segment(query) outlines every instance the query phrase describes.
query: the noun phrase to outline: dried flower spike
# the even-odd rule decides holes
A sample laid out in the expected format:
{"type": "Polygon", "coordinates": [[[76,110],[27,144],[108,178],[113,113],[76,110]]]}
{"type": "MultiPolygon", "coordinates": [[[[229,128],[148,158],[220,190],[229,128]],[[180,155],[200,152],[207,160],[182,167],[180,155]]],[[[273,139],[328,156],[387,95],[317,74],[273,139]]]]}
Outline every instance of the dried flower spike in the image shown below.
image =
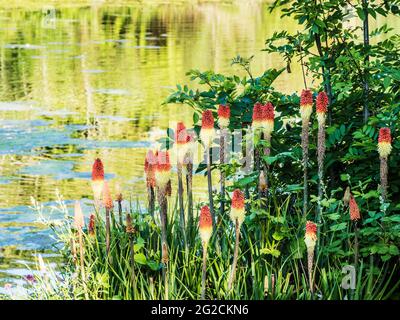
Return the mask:
{"type": "Polygon", "coordinates": [[[262,170],[259,177],[259,189],[261,192],[265,192],[266,191],[268,186],[267,187],[267,182],[265,177],[264,170],[262,170]]]}
{"type": "Polygon", "coordinates": [[[94,236],[95,234],[95,215],[93,214],[91,214],[89,220],[88,232],[90,236],[94,236]]]}
{"type": "Polygon", "coordinates": [[[229,105],[219,105],[218,112],[218,122],[221,129],[223,128],[227,128],[229,126],[230,122],[230,109],[229,105]]]}
{"type": "Polygon", "coordinates": [[[351,195],[350,188],[348,185],[347,187],[344,194],[343,199],[344,206],[345,205],[347,206],[349,204],[351,195]]]}
{"type": "Polygon", "coordinates": [[[130,214],[128,213],[126,217],[126,233],[131,234],[133,234],[135,231],[134,227],[132,223],[132,219],[130,214]]]}
{"type": "Polygon", "coordinates": [[[208,149],[212,144],[214,137],[215,137],[214,120],[211,110],[205,110],[202,115],[202,124],[200,134],[201,141],[202,141],[206,149],[208,149]]]}
{"type": "Polygon", "coordinates": [[[211,237],[213,229],[212,224],[212,219],[209,207],[204,205],[201,209],[199,220],[199,231],[201,239],[203,243],[204,244],[208,244],[209,241],[211,237]]]}
{"type": "Polygon", "coordinates": [[[387,158],[391,152],[392,148],[391,141],[391,133],[390,128],[385,127],[380,129],[379,133],[378,144],[378,151],[381,158],[387,158]]]}
{"type": "Polygon", "coordinates": [[[357,221],[361,218],[360,213],[360,211],[357,203],[355,199],[351,194],[350,196],[349,206],[350,208],[350,219],[353,221],[357,221]]]}
{"type": "Polygon", "coordinates": [[[311,114],[312,114],[313,102],[313,98],[311,90],[302,90],[300,101],[300,112],[303,122],[309,122],[311,114]]]}
{"type": "Polygon", "coordinates": [[[241,223],[242,224],[245,218],[245,198],[243,192],[239,189],[233,190],[232,201],[230,216],[233,222],[235,223],[237,218],[240,227],[241,223]]]}
{"type": "Polygon", "coordinates": [[[80,203],[81,202],[77,201],[75,202],[74,211],[74,225],[77,230],[81,231],[84,226],[84,218],[80,203]]]}

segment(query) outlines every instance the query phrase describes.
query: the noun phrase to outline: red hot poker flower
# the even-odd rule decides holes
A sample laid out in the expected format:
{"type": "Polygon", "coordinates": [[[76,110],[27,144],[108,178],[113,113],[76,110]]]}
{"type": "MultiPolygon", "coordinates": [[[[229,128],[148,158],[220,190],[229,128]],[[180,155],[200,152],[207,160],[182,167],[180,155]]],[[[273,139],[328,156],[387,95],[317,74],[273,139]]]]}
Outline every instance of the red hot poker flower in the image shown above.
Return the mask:
{"type": "Polygon", "coordinates": [[[270,102],[269,101],[266,105],[262,106],[263,116],[263,120],[274,120],[274,107],[272,103],[270,102]]]}
{"type": "Polygon", "coordinates": [[[350,199],[349,205],[350,209],[350,218],[352,221],[356,221],[360,219],[361,218],[359,208],[355,199],[351,194],[350,199]]]}
{"type": "Polygon", "coordinates": [[[225,128],[229,126],[230,118],[230,109],[229,105],[219,105],[218,112],[218,122],[221,128],[225,128]]]}
{"type": "Polygon", "coordinates": [[[102,162],[101,159],[97,158],[94,163],[92,167],[92,180],[95,181],[100,180],[104,180],[104,167],[102,162]]]}
{"type": "Polygon", "coordinates": [[[253,111],[253,123],[255,122],[262,121],[264,119],[263,114],[263,105],[260,103],[258,102],[254,104],[253,111]]]}
{"type": "Polygon", "coordinates": [[[235,223],[237,219],[239,223],[239,225],[241,225],[245,218],[245,198],[243,192],[239,189],[233,190],[231,209],[230,217],[234,223],[235,223]]]}
{"type": "Polygon", "coordinates": [[[317,95],[316,102],[316,112],[319,113],[326,113],[327,111],[328,102],[328,98],[327,94],[323,91],[317,95]]]}
{"type": "Polygon", "coordinates": [[[306,224],[306,229],[305,236],[304,240],[307,247],[311,249],[315,247],[317,238],[317,226],[314,222],[310,221],[307,221],[306,224]]]}
{"type": "Polygon", "coordinates": [[[204,205],[201,209],[199,220],[199,230],[200,236],[204,244],[207,244],[212,234],[212,219],[209,207],[204,205]]]}
{"type": "Polygon", "coordinates": [[[214,118],[212,113],[211,110],[205,110],[202,115],[202,129],[213,129],[214,127],[214,118]]]}
{"type": "Polygon", "coordinates": [[[387,158],[391,152],[392,148],[391,143],[392,138],[391,137],[391,133],[390,128],[385,127],[380,129],[379,133],[378,142],[378,151],[381,158],[387,158]]]}
{"type": "Polygon", "coordinates": [[[312,92],[309,90],[303,90],[301,94],[300,103],[300,112],[303,123],[308,123],[310,119],[310,117],[312,113],[313,99],[312,92]]]}
{"type": "Polygon", "coordinates": [[[266,105],[262,106],[263,119],[263,123],[262,125],[264,129],[264,133],[266,137],[267,140],[269,140],[271,136],[272,132],[274,128],[274,107],[272,103],[268,102],[266,105]]]}
{"type": "Polygon", "coordinates": [[[178,122],[177,125],[175,136],[176,143],[179,144],[185,144],[189,142],[190,142],[190,135],[188,135],[186,128],[183,122],[178,122]]]}
{"type": "Polygon", "coordinates": [[[313,96],[311,90],[307,89],[308,90],[302,90],[300,101],[300,105],[302,106],[307,105],[312,105],[313,103],[313,96]]]}
{"type": "Polygon", "coordinates": [[[214,119],[211,110],[205,110],[202,115],[202,125],[200,133],[200,137],[206,149],[208,149],[211,145],[213,141],[215,135],[214,124],[214,119]]]}
{"type": "Polygon", "coordinates": [[[157,187],[165,191],[169,181],[170,181],[170,174],[171,166],[169,157],[169,153],[166,151],[157,151],[156,154],[157,161],[156,166],[155,175],[155,179],[157,187]]]}
{"type": "Polygon", "coordinates": [[[96,158],[94,163],[92,167],[92,187],[94,195],[95,201],[99,201],[101,197],[104,181],[104,167],[102,161],[98,158],[96,158]]]}
{"type": "Polygon", "coordinates": [[[390,128],[384,127],[380,129],[379,134],[378,142],[387,142],[391,143],[391,133],[390,128]]]}

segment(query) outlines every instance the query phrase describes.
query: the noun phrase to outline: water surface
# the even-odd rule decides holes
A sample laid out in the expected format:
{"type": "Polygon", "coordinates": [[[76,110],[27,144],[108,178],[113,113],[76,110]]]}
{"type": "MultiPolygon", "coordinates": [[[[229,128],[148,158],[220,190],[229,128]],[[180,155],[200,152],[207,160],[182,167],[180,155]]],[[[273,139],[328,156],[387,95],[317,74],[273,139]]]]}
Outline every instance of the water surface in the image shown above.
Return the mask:
{"type": "MultiPolygon", "coordinates": [[[[103,159],[112,192],[118,184],[125,194],[140,197],[144,191],[143,161],[146,150],[154,139],[163,134],[170,123],[181,120],[190,126],[192,117],[190,108],[182,106],[160,106],[175,84],[189,82],[185,74],[189,69],[212,70],[230,74],[239,72],[238,68],[229,66],[231,59],[239,54],[245,57],[255,55],[251,71],[257,75],[267,68],[284,66],[281,58],[261,52],[265,39],[283,28],[290,32],[296,32],[296,25],[290,20],[281,21],[279,12],[268,13],[267,5],[256,1],[244,1],[233,4],[206,3],[202,4],[118,5],[113,6],[97,4],[53,7],[53,14],[47,14],[39,4],[26,8],[0,7],[0,294],[5,283],[22,284],[21,278],[28,273],[37,251],[52,252],[54,241],[52,233],[37,221],[37,216],[30,206],[32,197],[48,206],[55,205],[57,190],[66,199],[69,206],[77,199],[91,200],[90,177],[91,164],[96,157],[103,159]]],[[[300,90],[302,83],[299,65],[293,65],[291,74],[285,73],[274,87],[289,92],[300,90]]],[[[196,176],[195,181],[196,199],[203,199],[205,184],[203,176],[196,176]]],[[[392,27],[399,26],[398,20],[393,21],[392,27]]]]}

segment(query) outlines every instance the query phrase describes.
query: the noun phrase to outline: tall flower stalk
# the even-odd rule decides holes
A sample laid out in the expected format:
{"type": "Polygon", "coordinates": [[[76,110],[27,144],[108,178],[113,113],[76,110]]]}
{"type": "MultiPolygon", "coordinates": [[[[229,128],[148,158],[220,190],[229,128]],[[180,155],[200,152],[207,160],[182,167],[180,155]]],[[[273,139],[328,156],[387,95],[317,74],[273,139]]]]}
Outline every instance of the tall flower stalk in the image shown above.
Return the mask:
{"type": "Polygon", "coordinates": [[[228,291],[230,291],[233,285],[235,278],[236,274],[236,270],[238,258],[239,248],[240,232],[240,228],[245,218],[245,199],[244,195],[242,191],[238,189],[233,191],[231,209],[230,216],[235,226],[235,245],[234,254],[231,272],[228,284],[228,291]]]}
{"type": "Polygon", "coordinates": [[[192,191],[193,179],[193,155],[194,139],[192,135],[188,133],[189,141],[187,144],[186,152],[184,162],[184,167],[183,165],[185,175],[186,177],[186,189],[188,205],[188,215],[187,219],[188,223],[188,233],[191,230],[193,222],[193,195],[192,191]]]}
{"type": "Polygon", "coordinates": [[[304,189],[303,198],[303,215],[306,216],[308,208],[308,175],[309,145],[309,125],[313,107],[313,99],[312,92],[308,89],[302,91],[301,95],[300,104],[300,111],[302,122],[301,144],[302,148],[303,158],[303,185],[304,189]]]}
{"type": "Polygon", "coordinates": [[[92,188],[94,196],[95,205],[97,212],[100,208],[100,202],[103,190],[104,182],[105,181],[104,176],[105,176],[104,171],[104,167],[102,162],[100,158],[96,158],[94,163],[92,167],[92,188]]]}
{"type": "Polygon", "coordinates": [[[225,208],[224,209],[225,201],[225,172],[223,167],[222,167],[225,163],[226,159],[226,142],[228,129],[230,122],[230,109],[229,105],[220,105],[218,109],[218,122],[220,129],[220,163],[221,167],[220,171],[220,203],[221,201],[220,208],[220,215],[221,219],[224,216],[225,208]]]}
{"type": "Polygon", "coordinates": [[[213,200],[212,187],[211,164],[212,160],[211,153],[211,148],[215,135],[214,122],[214,118],[211,110],[205,110],[202,115],[202,124],[200,133],[200,137],[205,149],[205,158],[207,166],[207,174],[208,186],[209,202],[210,210],[212,218],[213,225],[214,231],[216,227],[215,214],[213,200]]]}
{"type": "Polygon", "coordinates": [[[201,299],[205,300],[206,282],[206,278],[207,256],[207,252],[208,244],[212,234],[213,228],[212,223],[212,219],[209,207],[204,205],[201,209],[199,220],[199,231],[200,237],[202,241],[203,250],[202,269],[202,278],[201,295],[201,299]]]}
{"type": "Polygon", "coordinates": [[[156,185],[155,180],[155,170],[156,158],[152,150],[149,150],[147,153],[145,158],[144,169],[146,176],[146,184],[148,195],[148,207],[149,213],[150,213],[152,217],[154,215],[155,205],[155,189],[156,185]]]}
{"type": "Polygon", "coordinates": [[[390,128],[385,127],[380,129],[379,133],[378,142],[378,150],[380,158],[380,177],[381,183],[380,187],[381,191],[381,194],[383,201],[386,201],[387,192],[388,178],[388,165],[387,161],[392,149],[391,140],[391,133],[390,128]]]}
{"type": "Polygon", "coordinates": [[[113,203],[112,199],[107,182],[104,182],[103,191],[103,204],[105,208],[106,214],[106,252],[109,263],[112,263],[112,257],[110,256],[110,252],[111,232],[110,215],[112,208],[113,210],[113,203]]]}
{"type": "Polygon", "coordinates": [[[77,201],[75,202],[74,211],[74,226],[78,233],[78,237],[80,254],[80,258],[81,276],[84,283],[86,280],[84,262],[84,253],[83,236],[83,232],[82,230],[84,226],[84,218],[82,210],[79,202],[77,201]]]}
{"type": "Polygon", "coordinates": [[[167,213],[168,207],[167,198],[168,186],[170,183],[170,178],[171,166],[169,157],[169,153],[166,151],[157,151],[156,154],[155,179],[156,184],[157,188],[157,196],[159,204],[160,209],[161,229],[161,260],[164,266],[162,270],[164,282],[165,294],[165,299],[168,299],[168,275],[166,271],[169,259],[168,255],[167,232],[167,213]]]}
{"type": "Polygon", "coordinates": [[[131,215],[128,213],[126,216],[126,233],[128,234],[129,240],[130,255],[131,275],[131,282],[133,290],[133,300],[134,298],[135,278],[134,259],[134,236],[135,230],[132,221],[131,215]]]}
{"type": "Polygon", "coordinates": [[[359,249],[358,236],[359,232],[358,227],[358,221],[359,221],[361,217],[360,215],[360,211],[356,201],[354,197],[350,194],[349,208],[350,216],[350,220],[353,222],[354,226],[355,233],[354,250],[354,261],[355,269],[357,272],[358,264],[359,249]]]}
{"type": "Polygon", "coordinates": [[[188,145],[190,141],[190,137],[187,133],[185,125],[181,122],[178,122],[176,130],[175,140],[177,151],[177,162],[178,184],[178,195],[180,218],[180,224],[182,232],[186,244],[185,220],[184,206],[184,202],[183,193],[184,193],[183,186],[182,172],[188,145]]]}
{"type": "MultiPolygon", "coordinates": [[[[321,224],[322,214],[322,208],[321,203],[325,187],[324,186],[324,163],[326,147],[325,140],[326,134],[325,130],[326,118],[328,102],[328,95],[323,91],[317,95],[316,102],[316,110],[318,125],[317,153],[318,171],[318,177],[319,181],[318,188],[317,218],[317,223],[321,224]]],[[[318,229],[318,240],[320,239],[318,229]]]]}
{"type": "Polygon", "coordinates": [[[310,221],[307,221],[306,226],[305,236],[304,239],[307,249],[308,274],[309,280],[310,291],[313,296],[314,290],[313,274],[314,252],[317,240],[317,226],[314,222],[310,221]]]}

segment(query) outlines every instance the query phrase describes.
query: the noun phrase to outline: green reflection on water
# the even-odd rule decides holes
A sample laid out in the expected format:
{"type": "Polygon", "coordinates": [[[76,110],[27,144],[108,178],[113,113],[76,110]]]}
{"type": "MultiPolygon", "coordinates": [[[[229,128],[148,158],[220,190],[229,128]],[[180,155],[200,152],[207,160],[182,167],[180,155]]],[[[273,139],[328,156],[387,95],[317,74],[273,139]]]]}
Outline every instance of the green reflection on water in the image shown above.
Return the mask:
{"type": "MultiPolygon", "coordinates": [[[[108,173],[112,174],[111,189],[115,190],[117,183],[128,193],[141,196],[144,190],[143,163],[147,142],[164,133],[170,122],[184,120],[190,127],[192,116],[189,108],[181,106],[161,107],[161,103],[175,84],[188,82],[185,73],[192,68],[228,73],[241,73],[236,67],[230,68],[230,59],[239,54],[246,57],[255,54],[251,72],[258,74],[270,67],[278,68],[285,65],[279,57],[261,52],[265,39],[283,28],[289,32],[296,32],[296,24],[289,19],[281,20],[279,12],[268,13],[267,4],[256,1],[236,1],[232,4],[202,3],[161,4],[154,0],[154,5],[112,5],[83,1],[71,6],[61,5],[62,1],[53,1],[55,21],[48,21],[41,2],[26,1],[23,10],[20,2],[9,1],[0,8],[0,204],[0,208],[15,208],[27,214],[31,196],[42,202],[54,201],[56,188],[67,199],[78,199],[91,196],[88,177],[94,157],[102,157],[108,173]],[[126,142],[141,142],[132,146],[126,142]]],[[[302,85],[300,69],[295,63],[291,74],[286,73],[276,81],[275,87],[286,92],[300,91],[302,85]]],[[[204,199],[205,179],[201,176],[195,176],[196,199],[204,199]]],[[[2,269],[12,262],[3,260],[5,256],[13,258],[15,249],[6,254],[0,252],[2,269]]],[[[10,228],[9,222],[1,220],[1,216],[10,213],[0,211],[0,229],[10,228]]],[[[399,19],[389,18],[390,27],[399,28],[399,19]]],[[[31,227],[31,222],[18,221],[20,228],[31,227]]],[[[23,240],[18,246],[23,248],[23,240]]]]}

